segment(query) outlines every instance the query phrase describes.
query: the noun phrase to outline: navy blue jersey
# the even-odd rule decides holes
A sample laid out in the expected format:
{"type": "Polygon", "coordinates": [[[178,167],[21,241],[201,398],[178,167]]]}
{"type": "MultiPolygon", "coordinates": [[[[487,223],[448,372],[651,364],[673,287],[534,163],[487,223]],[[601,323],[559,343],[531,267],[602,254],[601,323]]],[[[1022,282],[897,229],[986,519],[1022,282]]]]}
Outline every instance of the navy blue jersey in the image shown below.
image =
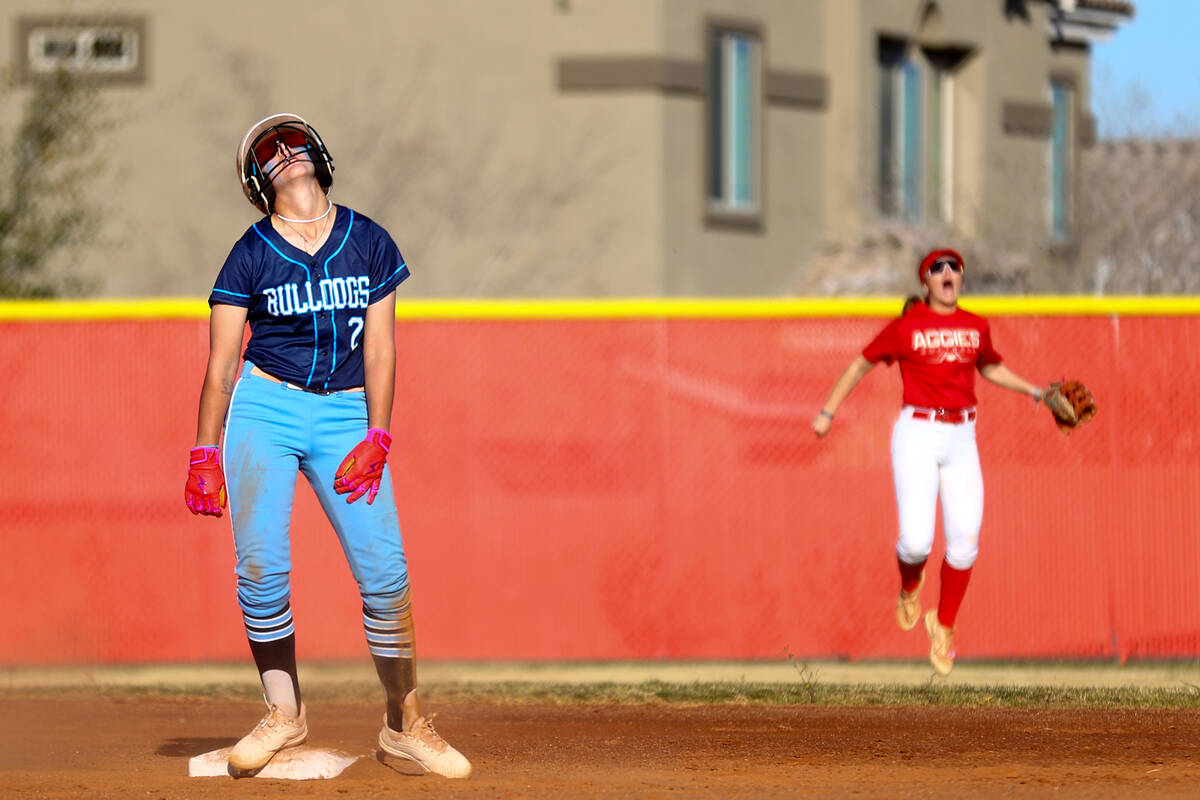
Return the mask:
{"type": "Polygon", "coordinates": [[[392,237],[374,221],[338,204],[335,223],[325,244],[312,256],[284,240],[266,216],[250,227],[233,247],[218,276],[208,304],[226,304],[247,308],[251,335],[244,357],[271,375],[288,382],[318,390],[337,390],[364,385],[362,334],[367,306],[389,295],[410,273],[392,237]]]}

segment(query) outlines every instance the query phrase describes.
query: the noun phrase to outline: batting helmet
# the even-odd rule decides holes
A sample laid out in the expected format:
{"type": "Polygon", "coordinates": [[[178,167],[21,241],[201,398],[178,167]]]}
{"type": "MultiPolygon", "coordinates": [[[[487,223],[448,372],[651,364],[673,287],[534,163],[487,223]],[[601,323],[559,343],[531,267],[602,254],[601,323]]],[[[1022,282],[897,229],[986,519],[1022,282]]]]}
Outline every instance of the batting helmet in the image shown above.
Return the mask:
{"type": "Polygon", "coordinates": [[[294,150],[304,149],[310,156],[318,182],[327,195],[332,183],[333,161],[323,141],[312,126],[296,114],[283,113],[269,116],[251,126],[238,147],[236,164],[239,178],[245,195],[249,202],[264,213],[269,214],[273,210],[274,194],[270,175],[264,174],[263,165],[272,157],[260,155],[262,148],[258,146],[269,141],[271,156],[275,150],[273,137],[277,137],[294,150]]]}
{"type": "Polygon", "coordinates": [[[955,250],[947,248],[936,249],[928,253],[922,260],[919,265],[918,274],[919,280],[923,283],[927,274],[934,264],[945,261],[958,267],[958,271],[962,271],[964,264],[962,256],[955,250]]]}

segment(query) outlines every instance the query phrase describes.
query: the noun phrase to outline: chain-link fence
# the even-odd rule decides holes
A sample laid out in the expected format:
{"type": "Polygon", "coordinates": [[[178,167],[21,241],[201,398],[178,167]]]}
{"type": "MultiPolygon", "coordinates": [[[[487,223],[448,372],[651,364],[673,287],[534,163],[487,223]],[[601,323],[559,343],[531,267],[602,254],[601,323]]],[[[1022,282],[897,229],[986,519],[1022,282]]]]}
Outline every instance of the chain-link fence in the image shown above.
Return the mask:
{"type": "MultiPolygon", "coordinates": [[[[840,409],[830,436],[818,441],[808,426],[838,374],[887,321],[879,317],[747,319],[421,319],[398,322],[399,359],[391,467],[412,574],[419,649],[423,657],[478,659],[744,658],[802,657],[919,658],[928,647],[922,635],[897,631],[892,614],[898,583],[888,437],[901,400],[898,370],[878,367],[840,409]]],[[[6,553],[0,568],[0,663],[149,661],[242,658],[246,650],[235,598],[229,521],[192,517],[181,497],[208,343],[204,320],[0,322],[0,360],[5,376],[0,416],[0,519],[6,553]]],[[[1200,441],[1198,407],[1200,316],[1106,315],[1066,317],[993,316],[993,341],[1013,370],[1035,382],[1078,376],[1095,391],[1100,414],[1068,438],[1028,399],[979,380],[978,439],[987,491],[980,554],[959,621],[959,657],[1174,657],[1200,654],[1200,441]]],[[[354,582],[311,492],[301,481],[293,523],[293,602],[301,654],[310,657],[359,657],[363,652],[354,582]]],[[[923,598],[937,599],[937,570],[932,568],[923,598]]]]}

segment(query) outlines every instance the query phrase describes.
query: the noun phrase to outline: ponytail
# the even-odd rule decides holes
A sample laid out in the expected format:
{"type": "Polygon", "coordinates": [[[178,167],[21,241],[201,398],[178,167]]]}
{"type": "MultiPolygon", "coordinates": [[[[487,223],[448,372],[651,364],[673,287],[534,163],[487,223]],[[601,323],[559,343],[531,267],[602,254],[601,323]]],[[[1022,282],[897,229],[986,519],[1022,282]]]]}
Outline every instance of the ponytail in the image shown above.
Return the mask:
{"type": "Polygon", "coordinates": [[[901,314],[901,317],[905,316],[914,305],[918,303],[923,302],[923,298],[918,295],[914,294],[909,296],[905,299],[901,314]]]}

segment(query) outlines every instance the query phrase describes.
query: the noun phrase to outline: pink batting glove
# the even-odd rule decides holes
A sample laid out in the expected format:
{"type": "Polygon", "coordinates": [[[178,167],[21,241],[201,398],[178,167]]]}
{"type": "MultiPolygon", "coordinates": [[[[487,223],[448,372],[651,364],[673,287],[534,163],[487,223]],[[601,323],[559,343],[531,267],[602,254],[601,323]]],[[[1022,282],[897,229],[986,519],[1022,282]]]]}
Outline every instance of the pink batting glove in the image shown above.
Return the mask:
{"type": "Polygon", "coordinates": [[[185,487],[185,503],[192,513],[220,517],[227,501],[227,496],[223,471],[220,464],[220,452],[218,447],[197,447],[190,450],[188,478],[185,487]]]}
{"type": "Polygon", "coordinates": [[[356,445],[344,459],[336,472],[334,484],[335,491],[340,494],[350,493],[346,503],[353,503],[365,494],[368,504],[372,504],[379,490],[383,472],[392,439],[389,433],[383,429],[371,428],[363,441],[356,445]]]}

